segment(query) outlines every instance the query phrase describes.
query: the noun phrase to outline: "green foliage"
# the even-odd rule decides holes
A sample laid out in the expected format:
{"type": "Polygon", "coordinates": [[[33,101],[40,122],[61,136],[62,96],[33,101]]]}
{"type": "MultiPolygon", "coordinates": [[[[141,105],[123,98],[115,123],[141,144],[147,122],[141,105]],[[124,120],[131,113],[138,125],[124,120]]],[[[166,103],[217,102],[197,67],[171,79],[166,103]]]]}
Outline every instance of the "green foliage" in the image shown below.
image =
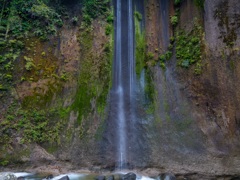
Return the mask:
{"type": "Polygon", "coordinates": [[[71,22],[74,24],[72,25],[76,25],[78,21],[78,17],[74,16],[71,20],[71,22]]]}
{"type": "Polygon", "coordinates": [[[112,24],[113,24],[114,20],[114,17],[113,12],[112,10],[110,14],[109,12],[109,15],[107,17],[107,23],[112,24]]]}
{"type": "Polygon", "coordinates": [[[9,163],[9,161],[7,160],[0,160],[0,165],[3,166],[7,166],[9,163]]]}
{"type": "Polygon", "coordinates": [[[202,66],[201,62],[197,62],[195,67],[194,72],[196,75],[200,75],[202,72],[202,66]]]}
{"type": "Polygon", "coordinates": [[[200,8],[204,8],[204,4],[205,0],[194,0],[194,4],[198,7],[200,8]]]}
{"type": "Polygon", "coordinates": [[[2,22],[0,25],[5,26],[6,26],[6,34],[11,33],[15,36],[17,37],[22,35],[23,34],[27,35],[29,31],[41,31],[41,33],[35,33],[38,34],[42,34],[46,36],[46,35],[51,34],[55,31],[52,30],[58,28],[56,27],[61,27],[63,23],[59,14],[52,8],[51,8],[41,0],[35,1],[25,0],[27,1],[21,0],[14,0],[10,1],[7,1],[7,2],[4,7],[4,11],[2,15],[2,22]]]}
{"type": "Polygon", "coordinates": [[[42,52],[41,54],[44,58],[46,56],[46,52],[42,52]]]}
{"type": "Polygon", "coordinates": [[[147,59],[150,60],[154,60],[154,54],[152,52],[148,52],[147,55],[147,59]]]}
{"type": "Polygon", "coordinates": [[[171,51],[167,51],[165,54],[166,60],[169,60],[172,56],[172,52],[171,51]]]}
{"type": "MultiPolygon", "coordinates": [[[[93,34],[90,28],[86,27],[86,22],[85,20],[83,27],[81,35],[79,38],[80,43],[82,47],[81,53],[84,58],[81,62],[81,66],[78,84],[78,89],[76,95],[75,100],[71,108],[79,113],[78,119],[79,123],[84,119],[88,118],[89,116],[94,110],[98,112],[99,115],[104,116],[107,98],[111,84],[111,65],[113,57],[113,39],[112,41],[113,36],[109,36],[109,40],[105,46],[102,56],[97,56],[93,53],[88,52],[92,52],[93,34]]],[[[106,35],[113,35],[113,24],[112,13],[109,8],[104,14],[108,17],[105,31],[106,35]]],[[[83,16],[88,16],[90,19],[90,24],[92,20],[89,15],[85,13],[83,16]]]]}
{"type": "Polygon", "coordinates": [[[141,32],[140,25],[140,21],[143,19],[138,17],[141,17],[142,15],[138,12],[136,10],[135,15],[135,31],[136,49],[136,73],[138,77],[139,77],[145,65],[146,51],[146,47],[145,32],[141,32]]]}
{"type": "MultiPolygon", "coordinates": [[[[8,43],[3,44],[2,49],[2,55],[0,55],[0,84],[4,84],[4,90],[7,90],[12,84],[13,77],[14,63],[15,61],[18,57],[20,53],[20,49],[18,48],[22,48],[22,43],[19,42],[21,41],[10,41],[12,42],[6,41],[8,43]],[[18,50],[15,50],[16,49],[18,50]]],[[[2,93],[0,93],[0,96],[2,96],[2,93]]],[[[0,51],[1,53],[1,49],[0,47],[0,51]]]]}
{"type": "Polygon", "coordinates": [[[4,26],[0,26],[0,33],[5,33],[6,32],[6,28],[4,26]]]}
{"type": "Polygon", "coordinates": [[[154,57],[154,53],[150,52],[148,52],[145,57],[145,65],[151,67],[151,66],[155,66],[157,62],[155,58],[154,57]]]}
{"type": "Polygon", "coordinates": [[[86,26],[90,25],[92,20],[95,19],[100,16],[108,17],[109,15],[110,0],[83,0],[83,21],[84,21],[86,26]]]}
{"type": "Polygon", "coordinates": [[[52,109],[48,110],[39,110],[35,109],[27,110],[21,108],[14,102],[9,108],[7,112],[3,117],[3,121],[0,122],[1,129],[0,130],[0,135],[5,137],[0,140],[0,145],[7,143],[11,144],[11,140],[13,140],[12,136],[19,134],[21,135],[21,143],[28,143],[32,142],[41,143],[45,142],[56,143],[60,143],[60,134],[65,124],[61,121],[65,118],[69,111],[67,109],[57,108],[52,109]]]}
{"type": "Polygon", "coordinates": [[[12,81],[13,78],[11,74],[7,74],[6,73],[5,78],[7,81],[12,81]]]}
{"type": "Polygon", "coordinates": [[[145,91],[146,101],[146,107],[148,107],[146,111],[147,114],[153,114],[155,109],[155,102],[156,104],[155,100],[156,92],[154,85],[153,76],[153,74],[149,67],[145,68],[145,79],[146,83],[144,91],[145,91]]]}
{"type": "Polygon", "coordinates": [[[165,62],[171,58],[172,56],[172,52],[171,51],[167,51],[167,52],[164,53],[166,54],[161,54],[158,59],[160,63],[160,67],[164,69],[166,68],[165,62]]]}
{"type": "Polygon", "coordinates": [[[63,81],[67,81],[68,79],[68,77],[67,72],[66,74],[65,72],[61,74],[60,79],[63,81]]]}
{"type": "Polygon", "coordinates": [[[0,84],[0,91],[4,90],[4,88],[2,84],[0,84]]]}
{"type": "Polygon", "coordinates": [[[176,6],[180,5],[180,4],[182,0],[174,0],[174,5],[176,6]]]}
{"type": "Polygon", "coordinates": [[[170,21],[173,26],[176,26],[178,23],[178,16],[176,15],[174,15],[170,17],[170,21]]]}
{"type": "Polygon", "coordinates": [[[109,11],[108,14],[107,19],[107,23],[108,23],[105,28],[105,34],[108,35],[112,35],[113,33],[114,28],[113,25],[114,18],[113,11],[109,11]]]}
{"type": "Polygon", "coordinates": [[[201,25],[200,26],[197,20],[195,20],[194,25],[194,27],[192,31],[188,33],[182,30],[179,30],[176,34],[176,56],[178,61],[178,65],[185,68],[189,68],[190,66],[191,65],[197,63],[196,69],[195,72],[196,74],[200,74],[201,64],[200,66],[201,57],[202,51],[201,53],[202,41],[203,31],[201,25]]]}
{"type": "Polygon", "coordinates": [[[107,24],[106,28],[105,29],[105,34],[107,35],[111,35],[113,31],[113,25],[111,24],[107,24]]]}
{"type": "MultiPolygon", "coordinates": [[[[49,35],[53,35],[57,33],[57,28],[61,26],[63,23],[61,18],[57,11],[49,5],[50,1],[36,0],[13,0],[9,1],[5,0],[0,3],[0,67],[0,84],[4,84],[5,88],[9,89],[9,87],[13,85],[13,78],[14,80],[13,72],[14,68],[16,59],[18,59],[20,54],[22,50],[25,46],[24,42],[25,38],[32,36],[37,36],[43,40],[47,40],[49,35]]],[[[25,67],[29,72],[35,66],[32,60],[26,58],[26,63],[25,67]]]]}
{"type": "Polygon", "coordinates": [[[53,10],[45,4],[43,2],[39,1],[39,4],[33,4],[31,8],[31,11],[30,11],[33,16],[44,19],[47,21],[51,20],[52,17],[53,19],[53,17],[58,15],[53,11],[55,10],[53,10]]]}
{"type": "Polygon", "coordinates": [[[33,64],[33,59],[28,57],[24,56],[25,62],[26,60],[25,68],[27,71],[31,71],[35,66],[34,62],[33,64]]]}
{"type": "Polygon", "coordinates": [[[168,49],[170,51],[174,50],[173,49],[173,44],[171,44],[173,43],[169,44],[168,49]]]}
{"type": "Polygon", "coordinates": [[[109,65],[110,65],[110,60],[108,56],[110,56],[110,53],[107,53],[105,58],[99,61],[98,60],[98,65],[93,65],[95,58],[91,57],[87,57],[86,61],[83,62],[79,79],[79,85],[74,104],[73,105],[73,109],[77,110],[79,113],[79,121],[81,121],[84,117],[86,118],[91,111],[92,107],[93,109],[91,102],[96,102],[96,107],[99,113],[104,113],[104,109],[106,104],[106,99],[108,94],[110,78],[110,74],[111,69],[109,65]],[[97,70],[95,66],[99,66],[100,69],[101,67],[101,71],[97,70]]]}
{"type": "Polygon", "coordinates": [[[136,12],[134,13],[137,20],[140,21],[142,20],[142,16],[141,13],[137,12],[139,11],[134,11],[136,12]]]}
{"type": "Polygon", "coordinates": [[[159,56],[159,61],[161,62],[165,62],[166,58],[165,59],[165,54],[163,54],[159,56]]]}
{"type": "Polygon", "coordinates": [[[170,42],[171,44],[174,43],[175,39],[175,37],[173,36],[170,37],[170,42]]]}

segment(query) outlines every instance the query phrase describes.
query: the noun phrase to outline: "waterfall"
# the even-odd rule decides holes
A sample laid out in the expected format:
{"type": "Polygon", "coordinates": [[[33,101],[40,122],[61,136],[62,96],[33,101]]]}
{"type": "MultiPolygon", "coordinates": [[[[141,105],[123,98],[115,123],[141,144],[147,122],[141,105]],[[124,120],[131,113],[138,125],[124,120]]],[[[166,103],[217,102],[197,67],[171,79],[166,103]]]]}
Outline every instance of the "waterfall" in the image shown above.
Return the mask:
{"type": "Polygon", "coordinates": [[[122,79],[123,81],[122,74],[122,40],[122,21],[121,14],[122,16],[121,9],[121,0],[117,0],[117,8],[116,6],[117,11],[116,18],[116,37],[115,66],[115,78],[117,90],[117,102],[118,100],[117,107],[117,124],[118,130],[117,134],[118,138],[117,137],[118,144],[117,148],[118,168],[122,169],[123,165],[123,162],[127,161],[126,160],[126,121],[124,111],[124,97],[123,86],[122,79]]]}
{"type": "Polygon", "coordinates": [[[134,118],[134,112],[133,108],[134,96],[135,72],[134,49],[134,34],[133,17],[132,0],[116,0],[115,9],[116,13],[115,14],[116,18],[115,19],[115,57],[113,66],[114,66],[113,93],[111,98],[112,100],[111,104],[113,113],[111,112],[110,118],[114,118],[117,129],[115,133],[116,139],[116,154],[117,168],[120,169],[125,168],[129,160],[128,153],[128,143],[129,139],[128,134],[129,126],[133,126],[131,122],[134,118]],[[124,13],[127,12],[127,14],[124,13]]]}
{"type": "MultiPolygon", "coordinates": [[[[134,54],[134,49],[133,26],[133,17],[132,0],[128,0],[128,52],[129,70],[129,75],[130,77],[129,86],[130,102],[133,98],[135,77],[135,70],[134,72],[135,67],[134,54]]],[[[132,104],[132,102],[129,103],[132,104]]]]}

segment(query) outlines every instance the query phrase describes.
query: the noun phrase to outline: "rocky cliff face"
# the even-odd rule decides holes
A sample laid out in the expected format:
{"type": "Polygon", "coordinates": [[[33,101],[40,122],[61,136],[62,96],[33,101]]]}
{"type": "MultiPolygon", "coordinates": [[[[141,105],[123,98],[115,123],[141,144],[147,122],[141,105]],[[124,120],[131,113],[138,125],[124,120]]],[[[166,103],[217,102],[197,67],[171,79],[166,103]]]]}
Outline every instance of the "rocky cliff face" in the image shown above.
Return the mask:
{"type": "MultiPolygon", "coordinates": [[[[197,107],[198,111],[205,113],[205,117],[200,120],[200,126],[203,132],[207,135],[209,140],[211,140],[215,148],[223,152],[230,152],[234,149],[236,150],[239,145],[237,141],[235,141],[239,135],[238,117],[238,90],[238,83],[236,79],[238,76],[238,66],[237,57],[239,53],[239,36],[238,38],[239,30],[239,21],[237,17],[239,16],[238,3],[231,1],[213,1],[209,2],[205,2],[203,14],[204,20],[205,48],[204,48],[202,74],[198,77],[194,77],[190,74],[181,79],[188,82],[185,92],[189,94],[189,98],[197,107]],[[232,3],[236,3],[236,5],[232,7],[232,3]],[[217,136],[212,136],[212,133],[217,136]]],[[[179,73],[182,75],[183,71],[179,73]]]]}
{"type": "MultiPolygon", "coordinates": [[[[168,171],[175,173],[191,173],[215,175],[230,175],[239,174],[240,170],[239,134],[240,124],[240,86],[239,82],[240,72],[240,64],[238,60],[240,53],[240,3],[236,0],[225,1],[221,0],[202,1],[184,0],[178,5],[172,1],[158,0],[149,0],[144,4],[135,2],[138,10],[142,13],[146,38],[145,69],[151,72],[154,85],[153,112],[148,116],[142,137],[148,146],[144,157],[145,163],[140,160],[132,164],[133,167],[150,168],[163,172],[168,171]]],[[[17,60],[13,75],[14,86],[7,91],[0,86],[2,93],[0,106],[1,110],[0,116],[2,144],[0,157],[2,166],[12,162],[26,162],[35,163],[45,161],[51,162],[60,161],[70,162],[81,167],[91,167],[95,166],[109,168],[114,166],[114,162],[106,162],[103,139],[107,109],[106,103],[111,81],[111,61],[113,53],[111,15],[96,17],[85,27],[87,20],[81,15],[80,7],[73,4],[67,7],[66,11],[74,10],[69,14],[70,19],[66,18],[62,27],[57,29],[57,35],[44,43],[34,36],[23,41],[25,46],[17,60]],[[32,69],[25,64],[32,64],[32,69]],[[40,153],[42,158],[36,158],[40,153]]]]}
{"type": "MultiPolygon", "coordinates": [[[[154,67],[155,86],[157,90],[157,103],[158,107],[157,118],[163,124],[155,129],[155,135],[157,140],[154,140],[153,147],[154,167],[161,162],[164,169],[183,171],[197,171],[201,173],[225,174],[238,173],[239,154],[239,150],[238,96],[238,64],[237,60],[239,55],[239,27],[238,22],[239,12],[238,3],[234,1],[205,1],[203,10],[192,1],[185,0],[179,5],[175,5],[175,15],[173,13],[170,6],[170,16],[175,16],[177,12],[179,20],[173,31],[175,39],[173,54],[172,58],[166,64],[165,71],[160,68],[154,67]],[[201,41],[201,56],[199,61],[192,63],[186,59],[191,59],[195,55],[183,57],[186,64],[181,64],[180,60],[182,55],[180,51],[185,47],[190,46],[184,51],[195,51],[196,46],[187,43],[178,50],[178,44],[185,38],[187,42],[191,42],[191,38],[184,37],[183,32],[189,37],[194,33],[196,26],[196,21],[198,21],[197,29],[203,27],[201,41]],[[201,67],[200,73],[196,70],[201,67]]],[[[155,33],[157,19],[163,15],[158,15],[159,11],[158,7],[164,6],[161,1],[148,1],[149,11],[150,15],[147,24],[147,28],[148,36],[157,36],[165,29],[161,28],[159,32],[155,33]]],[[[153,41],[148,40],[149,52],[162,47],[157,45],[157,37],[153,41]]],[[[160,26],[166,26],[159,19],[160,26]]],[[[155,51],[155,55],[159,53],[155,51]]]]}
{"type": "MultiPolygon", "coordinates": [[[[5,84],[1,85],[1,113],[0,117],[1,129],[1,141],[0,154],[1,166],[13,165],[19,162],[23,163],[40,164],[46,162],[53,162],[57,160],[64,161],[69,161],[86,166],[90,165],[101,160],[93,155],[100,151],[96,147],[99,143],[95,140],[101,138],[104,117],[108,91],[111,83],[112,36],[112,26],[113,18],[109,2],[103,3],[98,8],[105,8],[104,13],[100,17],[93,17],[88,14],[89,9],[82,10],[82,1],[76,1],[69,3],[61,0],[61,4],[53,5],[35,4],[41,8],[52,8],[52,10],[60,13],[62,23],[60,27],[56,27],[54,34],[46,34],[46,39],[42,39],[30,31],[25,32],[24,37],[16,37],[20,39],[23,45],[20,53],[16,58],[11,76],[13,77],[9,84],[5,84]],[[91,17],[83,17],[84,14],[91,17]]],[[[10,49],[6,46],[1,49],[1,58],[7,57],[6,51],[10,49]]],[[[14,32],[10,31],[9,38],[4,41],[9,44],[15,37],[14,32]]],[[[36,27],[40,33],[45,30],[45,27],[36,27]]],[[[33,5],[26,2],[25,6],[31,6],[33,5]]],[[[36,21],[43,21],[36,16],[36,21]]],[[[30,25],[35,23],[33,19],[30,25]]],[[[95,12],[94,16],[99,12],[95,12]]]]}

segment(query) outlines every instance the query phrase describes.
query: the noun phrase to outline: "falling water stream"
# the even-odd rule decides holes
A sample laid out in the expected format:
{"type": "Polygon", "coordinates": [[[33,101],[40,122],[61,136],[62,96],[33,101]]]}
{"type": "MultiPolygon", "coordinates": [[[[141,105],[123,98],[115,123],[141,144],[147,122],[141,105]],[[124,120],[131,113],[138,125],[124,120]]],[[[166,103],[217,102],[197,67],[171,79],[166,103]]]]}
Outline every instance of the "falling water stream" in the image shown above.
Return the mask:
{"type": "Polygon", "coordinates": [[[118,129],[117,134],[118,139],[117,152],[118,165],[117,166],[118,169],[123,169],[128,160],[127,153],[127,142],[126,137],[127,133],[126,131],[127,125],[132,121],[134,117],[133,112],[132,102],[134,91],[135,74],[134,54],[133,20],[132,0],[123,1],[117,0],[116,5],[116,27],[115,58],[114,64],[115,68],[114,77],[115,82],[114,82],[116,89],[118,98],[117,99],[118,103],[117,104],[117,112],[116,110],[117,116],[117,125],[118,129]],[[126,18],[126,14],[122,14],[123,11],[124,13],[127,5],[127,9],[128,19],[122,19],[124,15],[126,18]],[[123,37],[127,31],[127,35],[128,33],[127,39],[123,37]],[[121,47],[124,46],[124,48],[121,47]]]}
{"type": "Polygon", "coordinates": [[[134,48],[133,25],[133,9],[132,4],[133,4],[132,0],[128,0],[128,53],[129,71],[129,89],[130,99],[130,103],[132,106],[132,101],[134,94],[135,76],[135,69],[134,52],[134,48]]]}
{"type": "Polygon", "coordinates": [[[114,76],[114,86],[116,92],[117,98],[116,121],[118,129],[117,132],[117,143],[118,141],[117,150],[117,169],[123,169],[128,160],[127,153],[127,124],[134,119],[133,101],[132,100],[134,95],[135,73],[134,51],[133,22],[133,15],[132,4],[133,4],[132,0],[123,1],[119,0],[116,0],[116,27],[115,36],[116,40],[115,45],[114,76]],[[121,13],[127,9],[128,20],[122,18],[127,15],[121,13]],[[124,37],[126,32],[127,34],[127,39],[124,37]]]}
{"type": "Polygon", "coordinates": [[[116,46],[115,67],[115,78],[114,78],[116,82],[118,101],[117,108],[117,113],[118,132],[118,142],[119,142],[118,147],[118,151],[117,153],[119,165],[117,166],[122,169],[123,163],[126,159],[126,134],[125,130],[126,122],[124,111],[124,96],[122,78],[122,46],[121,40],[122,38],[122,32],[121,28],[122,28],[121,8],[121,0],[117,0],[117,6],[116,33],[116,46]]]}

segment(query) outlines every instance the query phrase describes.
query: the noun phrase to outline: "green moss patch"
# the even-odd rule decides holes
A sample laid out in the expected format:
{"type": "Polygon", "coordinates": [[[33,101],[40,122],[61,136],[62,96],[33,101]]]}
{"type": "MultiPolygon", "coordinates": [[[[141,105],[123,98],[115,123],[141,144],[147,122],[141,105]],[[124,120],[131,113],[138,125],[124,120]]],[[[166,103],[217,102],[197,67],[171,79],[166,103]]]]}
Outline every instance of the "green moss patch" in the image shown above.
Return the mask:
{"type": "Polygon", "coordinates": [[[136,61],[136,73],[138,77],[139,77],[142,71],[146,64],[145,65],[146,53],[146,45],[145,32],[141,30],[140,24],[142,19],[142,15],[138,12],[136,10],[135,15],[135,33],[136,49],[136,53],[135,57],[136,61]]]}
{"type": "Polygon", "coordinates": [[[47,142],[45,143],[60,144],[60,134],[65,125],[66,121],[65,120],[67,117],[69,110],[64,108],[58,107],[51,108],[47,110],[38,110],[34,108],[30,110],[21,108],[17,102],[12,103],[7,112],[3,114],[3,119],[0,123],[1,127],[0,132],[1,137],[0,144],[5,148],[10,148],[13,143],[15,137],[21,137],[20,144],[26,144],[34,142],[38,143],[42,143],[47,142]]]}
{"type": "MultiPolygon", "coordinates": [[[[78,80],[78,87],[74,102],[71,108],[78,112],[78,123],[82,122],[82,119],[86,119],[88,117],[94,112],[98,112],[98,115],[103,116],[105,112],[106,103],[109,90],[111,86],[111,79],[112,75],[111,72],[112,68],[113,50],[113,11],[109,8],[110,6],[109,2],[107,1],[102,4],[97,2],[93,7],[95,9],[93,13],[88,11],[89,5],[93,2],[91,1],[88,2],[84,1],[83,14],[83,21],[81,31],[78,39],[81,47],[80,54],[80,72],[78,80]],[[104,12],[99,19],[104,22],[103,24],[97,23],[93,26],[103,26],[100,28],[105,28],[105,34],[108,39],[103,48],[100,52],[93,52],[93,47],[96,40],[94,37],[94,31],[91,24],[88,24],[85,16],[89,16],[91,20],[90,22],[93,22],[93,19],[97,17],[96,14],[99,14],[100,12],[104,12]]],[[[106,41],[106,38],[100,39],[98,41],[106,41]]]]}

